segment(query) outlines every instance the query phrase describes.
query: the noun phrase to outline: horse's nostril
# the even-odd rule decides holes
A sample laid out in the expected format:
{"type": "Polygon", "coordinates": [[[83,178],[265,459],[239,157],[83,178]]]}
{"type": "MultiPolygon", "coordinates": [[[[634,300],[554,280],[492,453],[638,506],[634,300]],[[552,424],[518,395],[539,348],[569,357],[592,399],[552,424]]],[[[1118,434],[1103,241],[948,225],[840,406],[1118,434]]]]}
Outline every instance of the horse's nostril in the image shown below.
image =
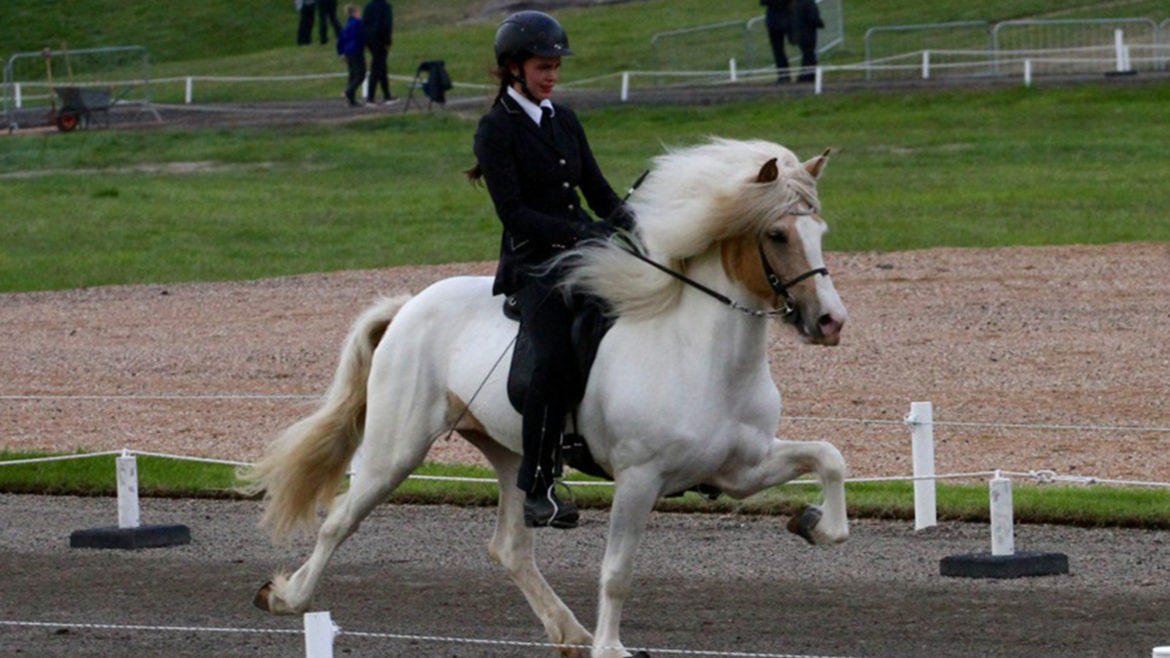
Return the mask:
{"type": "Polygon", "coordinates": [[[842,328],[842,323],[830,314],[826,313],[819,317],[818,321],[818,325],[822,335],[825,336],[832,336],[838,334],[842,328]]]}

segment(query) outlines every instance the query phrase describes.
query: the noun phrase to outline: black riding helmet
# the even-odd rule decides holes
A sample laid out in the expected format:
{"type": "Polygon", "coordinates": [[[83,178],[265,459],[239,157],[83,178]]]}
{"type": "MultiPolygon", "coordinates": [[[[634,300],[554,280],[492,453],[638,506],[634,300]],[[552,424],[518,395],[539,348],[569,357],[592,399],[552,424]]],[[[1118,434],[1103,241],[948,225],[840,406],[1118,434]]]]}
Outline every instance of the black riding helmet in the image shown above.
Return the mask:
{"type": "Polygon", "coordinates": [[[566,31],[551,15],[538,11],[521,11],[508,16],[501,24],[496,33],[494,45],[497,64],[505,69],[510,62],[520,63],[532,56],[545,57],[555,57],[571,55],[566,31]]]}

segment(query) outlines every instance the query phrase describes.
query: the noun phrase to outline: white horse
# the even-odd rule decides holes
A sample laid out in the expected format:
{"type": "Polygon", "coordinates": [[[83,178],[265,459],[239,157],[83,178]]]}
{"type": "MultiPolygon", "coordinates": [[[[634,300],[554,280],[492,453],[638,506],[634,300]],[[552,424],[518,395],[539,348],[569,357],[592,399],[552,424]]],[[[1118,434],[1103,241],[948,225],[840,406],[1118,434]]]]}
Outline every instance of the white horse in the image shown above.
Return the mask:
{"type": "MultiPolygon", "coordinates": [[[[645,254],[659,265],[685,275],[687,282],[638,259],[618,244],[594,241],[571,251],[569,285],[602,297],[617,316],[602,342],[579,408],[577,425],[594,457],[616,479],[601,575],[597,626],[591,635],[545,581],[534,560],[533,531],[523,525],[523,493],[515,485],[521,458],[521,417],[506,400],[506,367],[493,368],[516,334],[517,326],[501,314],[501,298],[490,295],[491,278],[459,277],[440,281],[414,297],[382,300],[357,318],[342,349],[341,362],[321,407],[275,439],[251,474],[255,489],[266,489],[265,523],[277,537],[314,521],[318,507],[331,504],[310,558],[290,576],[279,575],[256,594],[255,604],[274,613],[299,613],[308,609],[329,557],[367,514],[421,465],[433,442],[453,427],[488,458],[499,477],[499,513],[488,553],[507,570],[543,624],[551,644],[592,646],[592,658],[628,656],[618,636],[622,606],[631,588],[633,558],[657,499],[704,483],[739,499],[810,472],[820,477],[824,504],[792,519],[788,527],[815,544],[841,543],[849,535],[843,484],[846,466],[838,450],[825,442],[795,442],[776,439],[782,402],[766,358],[769,316],[780,316],[807,343],[836,345],[847,313],[824,267],[820,241],[827,225],[820,217],[815,184],[829,152],[802,164],[789,150],[769,142],[714,139],[705,144],[661,155],[631,200],[645,254]],[[334,499],[347,466],[360,442],[364,454],[349,490],[334,499]]],[[[561,646],[562,656],[585,656],[579,646],[561,646]]]]}

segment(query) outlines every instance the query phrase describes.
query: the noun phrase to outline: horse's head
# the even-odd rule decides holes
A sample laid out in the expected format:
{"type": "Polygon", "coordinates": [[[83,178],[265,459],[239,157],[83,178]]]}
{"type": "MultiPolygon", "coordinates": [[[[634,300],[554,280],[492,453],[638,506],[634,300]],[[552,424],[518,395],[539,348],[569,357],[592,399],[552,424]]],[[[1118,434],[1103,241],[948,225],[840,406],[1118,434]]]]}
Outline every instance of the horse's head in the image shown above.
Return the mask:
{"type": "Polygon", "coordinates": [[[742,284],[750,292],[774,308],[785,310],[783,320],[795,328],[806,342],[825,345],[837,345],[848,315],[824,264],[821,243],[828,226],[821,216],[815,185],[827,162],[829,150],[818,157],[782,171],[777,158],[767,159],[749,184],[748,196],[750,212],[759,216],[752,230],[725,239],[722,245],[723,262],[728,275],[742,284]]]}

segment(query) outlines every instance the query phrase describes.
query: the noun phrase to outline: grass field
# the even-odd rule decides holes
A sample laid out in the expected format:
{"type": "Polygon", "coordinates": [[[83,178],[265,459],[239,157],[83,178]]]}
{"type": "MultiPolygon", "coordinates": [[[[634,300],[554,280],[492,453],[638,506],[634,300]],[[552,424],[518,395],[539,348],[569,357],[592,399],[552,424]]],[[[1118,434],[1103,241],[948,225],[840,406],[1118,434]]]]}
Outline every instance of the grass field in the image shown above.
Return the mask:
{"type": "MultiPolygon", "coordinates": [[[[1016,485],[1013,490],[1014,520],[1023,523],[1061,523],[1078,525],[1170,529],[1170,502],[1163,491],[1137,488],[1095,488],[1016,485]]],[[[113,455],[46,463],[0,467],[0,492],[88,495],[115,495],[113,455]]],[[[239,485],[234,467],[142,456],[137,457],[140,495],[174,497],[240,497],[235,488],[239,485]]],[[[817,486],[790,485],[774,488],[739,502],[724,496],[713,501],[692,493],[662,500],[656,508],[662,511],[780,515],[790,515],[819,500],[820,490],[817,486]]],[[[849,516],[856,518],[914,519],[913,488],[909,482],[847,483],[849,516]]],[[[400,503],[494,506],[498,500],[496,484],[411,479],[394,492],[390,501],[400,503]]],[[[985,484],[939,484],[938,489],[938,518],[943,521],[989,521],[988,490],[985,484]]],[[[482,467],[426,464],[415,475],[494,479],[494,473],[482,467]]],[[[573,486],[576,503],[587,508],[609,508],[613,489],[608,486],[573,486]]],[[[0,461],[41,456],[0,451],[0,461]]],[[[579,474],[571,476],[569,481],[597,481],[579,474]]]]}
{"type": "MultiPolygon", "coordinates": [[[[485,190],[469,185],[459,172],[471,165],[475,113],[389,116],[340,126],[283,129],[117,132],[98,131],[9,137],[0,150],[0,204],[7,220],[0,225],[0,291],[26,291],[125,283],[247,279],[306,272],[493,259],[499,228],[485,190]]],[[[1046,90],[952,91],[901,95],[870,93],[689,108],[615,107],[582,113],[595,153],[615,188],[625,188],[666,145],[689,145],[712,135],[779,140],[804,157],[837,148],[821,186],[831,250],[895,250],[947,246],[973,247],[1170,240],[1163,196],[1170,88],[1162,86],[1110,87],[1104,84],[1046,90]]]]}

